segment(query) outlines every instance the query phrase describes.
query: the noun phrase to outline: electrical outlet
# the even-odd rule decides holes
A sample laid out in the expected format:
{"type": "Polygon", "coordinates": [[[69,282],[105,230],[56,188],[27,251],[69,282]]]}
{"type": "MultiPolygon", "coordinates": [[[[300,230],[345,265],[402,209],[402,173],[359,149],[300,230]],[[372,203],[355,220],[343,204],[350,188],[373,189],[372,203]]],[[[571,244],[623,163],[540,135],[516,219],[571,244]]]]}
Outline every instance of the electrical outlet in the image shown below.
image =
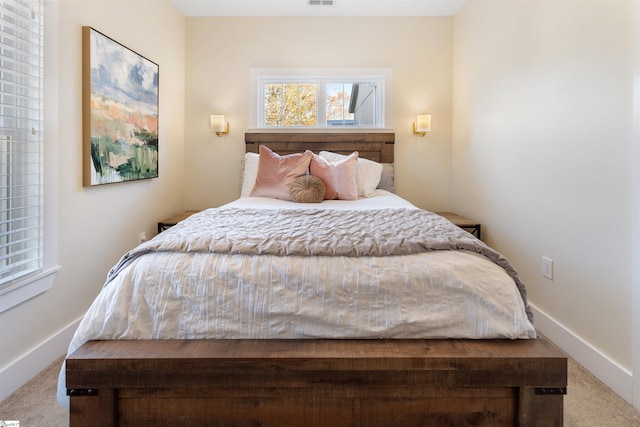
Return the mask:
{"type": "Polygon", "coordinates": [[[553,260],[550,258],[543,256],[542,259],[542,275],[550,280],[553,280],[553,260]]]}
{"type": "Polygon", "coordinates": [[[139,243],[143,243],[147,241],[147,236],[146,232],[141,232],[140,234],[139,232],[138,239],[139,243]]]}

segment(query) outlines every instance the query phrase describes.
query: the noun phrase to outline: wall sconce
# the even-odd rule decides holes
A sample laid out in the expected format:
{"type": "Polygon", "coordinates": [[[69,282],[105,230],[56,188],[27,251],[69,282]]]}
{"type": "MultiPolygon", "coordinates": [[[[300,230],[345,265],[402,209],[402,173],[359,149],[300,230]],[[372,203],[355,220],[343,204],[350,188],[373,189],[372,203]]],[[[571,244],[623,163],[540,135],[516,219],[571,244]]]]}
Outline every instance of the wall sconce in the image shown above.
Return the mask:
{"type": "Polygon", "coordinates": [[[431,115],[418,115],[416,121],[413,125],[413,130],[414,134],[419,134],[422,138],[426,133],[431,131],[431,115]]]}
{"type": "Polygon", "coordinates": [[[211,131],[217,133],[215,134],[219,137],[225,134],[228,134],[229,128],[228,122],[225,121],[225,115],[210,115],[210,121],[211,131]]]}

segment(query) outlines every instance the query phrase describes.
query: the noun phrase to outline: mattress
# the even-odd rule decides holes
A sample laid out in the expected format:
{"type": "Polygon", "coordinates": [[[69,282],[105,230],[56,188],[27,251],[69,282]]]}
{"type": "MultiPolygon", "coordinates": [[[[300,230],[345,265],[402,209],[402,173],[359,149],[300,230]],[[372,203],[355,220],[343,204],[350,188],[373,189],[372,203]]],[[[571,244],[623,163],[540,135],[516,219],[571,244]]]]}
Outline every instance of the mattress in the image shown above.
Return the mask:
{"type": "MultiPolygon", "coordinates": [[[[106,283],[82,320],[69,346],[69,355],[88,340],[257,338],[261,339],[328,338],[403,338],[528,339],[536,336],[523,285],[506,259],[473,236],[433,213],[421,210],[397,195],[377,189],[373,196],[352,201],[325,201],[321,203],[305,204],[268,198],[244,197],[226,205],[198,213],[123,256],[109,273],[106,283]],[[374,223],[385,229],[379,232],[374,223]]],[[[58,398],[64,405],[64,367],[58,386],[58,398]]]]}

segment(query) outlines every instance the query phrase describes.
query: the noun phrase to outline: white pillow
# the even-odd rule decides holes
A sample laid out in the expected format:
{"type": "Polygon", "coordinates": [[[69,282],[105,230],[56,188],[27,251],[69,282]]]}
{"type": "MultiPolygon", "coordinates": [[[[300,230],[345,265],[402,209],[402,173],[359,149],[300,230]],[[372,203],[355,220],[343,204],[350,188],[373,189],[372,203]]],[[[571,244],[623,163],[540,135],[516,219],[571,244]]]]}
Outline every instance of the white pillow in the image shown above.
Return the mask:
{"type": "Polygon", "coordinates": [[[256,182],[259,162],[259,154],[255,153],[248,152],[245,154],[244,161],[242,179],[242,184],[241,197],[249,197],[250,194],[256,182]]]}
{"type": "MultiPolygon", "coordinates": [[[[366,159],[358,157],[356,168],[356,179],[359,197],[370,197],[377,187],[380,181],[383,168],[382,164],[366,159]]],[[[347,156],[340,154],[326,151],[322,151],[318,154],[327,160],[331,162],[337,161],[347,157],[347,156]]]]}
{"type": "Polygon", "coordinates": [[[382,163],[383,168],[380,181],[378,185],[378,189],[382,189],[390,192],[395,194],[395,186],[394,167],[394,163],[382,163]]]}

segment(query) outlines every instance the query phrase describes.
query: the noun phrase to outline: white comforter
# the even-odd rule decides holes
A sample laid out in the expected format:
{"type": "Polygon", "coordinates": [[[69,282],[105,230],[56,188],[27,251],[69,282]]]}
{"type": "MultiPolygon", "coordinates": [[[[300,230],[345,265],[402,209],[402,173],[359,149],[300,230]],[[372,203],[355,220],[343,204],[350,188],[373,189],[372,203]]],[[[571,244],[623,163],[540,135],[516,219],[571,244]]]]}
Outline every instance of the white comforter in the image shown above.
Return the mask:
{"type": "MultiPolygon", "coordinates": [[[[429,250],[407,255],[377,256],[282,256],[270,254],[214,253],[207,251],[176,252],[154,249],[115,267],[108,281],[82,320],[69,347],[69,354],[89,340],[100,339],[299,338],[533,338],[537,334],[527,314],[522,286],[507,262],[504,269],[483,255],[467,250],[429,250]]],[[[390,193],[378,190],[376,196],[351,202],[327,201],[320,204],[300,204],[265,198],[243,198],[217,209],[335,209],[340,210],[417,209],[408,202],[390,193]]],[[[63,370],[61,373],[57,397],[64,406],[66,401],[63,370]]],[[[183,231],[176,230],[176,236],[195,232],[184,224],[183,231]]],[[[192,216],[190,221],[195,224],[204,219],[192,216]]],[[[464,232],[464,239],[475,239],[464,232]]],[[[170,234],[156,238],[166,240],[170,234]]]]}

